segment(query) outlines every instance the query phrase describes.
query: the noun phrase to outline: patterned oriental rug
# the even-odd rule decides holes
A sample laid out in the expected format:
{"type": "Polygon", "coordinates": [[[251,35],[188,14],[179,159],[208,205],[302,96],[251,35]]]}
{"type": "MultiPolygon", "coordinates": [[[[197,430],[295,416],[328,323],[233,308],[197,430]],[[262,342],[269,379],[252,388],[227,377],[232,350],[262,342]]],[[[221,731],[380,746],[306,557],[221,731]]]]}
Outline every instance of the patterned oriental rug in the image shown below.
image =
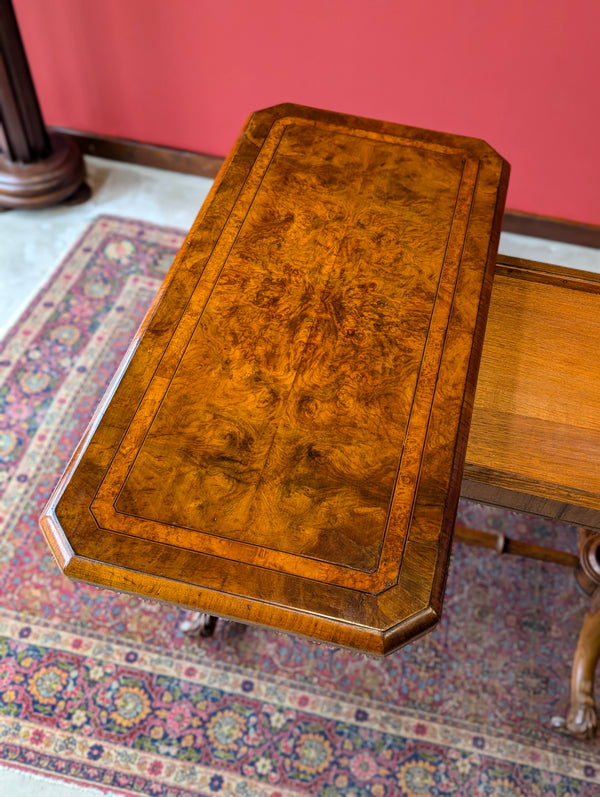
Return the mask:
{"type": "MultiPolygon", "coordinates": [[[[320,797],[395,797],[399,795],[501,795],[505,797],[600,794],[599,743],[572,740],[549,729],[550,717],[566,711],[571,660],[587,600],[577,592],[572,572],[558,566],[455,545],[443,618],[436,631],[385,659],[376,659],[253,627],[221,622],[212,640],[189,640],[177,628],[186,613],[170,606],[71,582],[59,571],[37,526],[39,515],[175,255],[184,233],[127,219],[100,217],[91,225],[7,337],[0,352],[0,760],[6,764],[127,795],[274,797],[313,795],[320,797]]],[[[571,527],[463,502],[459,512],[462,523],[574,551],[575,535],[571,527]]]]}

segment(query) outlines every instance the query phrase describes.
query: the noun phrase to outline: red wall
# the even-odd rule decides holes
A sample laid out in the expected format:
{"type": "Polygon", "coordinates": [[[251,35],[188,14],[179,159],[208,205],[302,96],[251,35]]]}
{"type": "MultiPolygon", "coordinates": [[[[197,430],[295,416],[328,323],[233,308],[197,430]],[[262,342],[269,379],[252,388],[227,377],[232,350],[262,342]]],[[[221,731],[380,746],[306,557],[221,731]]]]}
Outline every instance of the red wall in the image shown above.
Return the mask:
{"type": "Polygon", "coordinates": [[[600,224],[600,0],[381,0],[56,0],[13,0],[47,123],[220,155],[227,152],[250,111],[286,100],[484,138],[512,163],[508,206],[520,210],[600,224]]]}

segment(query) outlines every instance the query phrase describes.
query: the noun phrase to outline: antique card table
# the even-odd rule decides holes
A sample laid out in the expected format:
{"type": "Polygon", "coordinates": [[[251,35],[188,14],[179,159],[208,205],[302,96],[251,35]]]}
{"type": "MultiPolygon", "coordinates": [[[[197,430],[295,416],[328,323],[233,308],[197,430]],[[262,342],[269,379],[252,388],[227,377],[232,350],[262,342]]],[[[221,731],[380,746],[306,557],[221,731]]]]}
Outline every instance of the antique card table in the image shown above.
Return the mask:
{"type": "Polygon", "coordinates": [[[42,528],[63,571],[73,578],[173,602],[208,613],[270,626],[370,652],[387,654],[433,627],[440,615],[509,170],[505,161],[484,142],[284,104],[252,115],[238,140],[42,519],[42,528]]]}
{"type": "MultiPolygon", "coordinates": [[[[554,724],[576,735],[589,736],[596,732],[597,720],[594,692],[594,676],[600,652],[600,361],[600,275],[507,257],[498,258],[472,419],[461,494],[473,500],[559,520],[578,526],[579,556],[500,539],[495,541],[498,550],[514,548],[514,552],[577,567],[578,584],[593,598],[581,630],[573,664],[570,707],[566,718],[554,718],[554,724]]],[[[458,539],[473,540],[473,534],[457,528],[458,539]]]]}

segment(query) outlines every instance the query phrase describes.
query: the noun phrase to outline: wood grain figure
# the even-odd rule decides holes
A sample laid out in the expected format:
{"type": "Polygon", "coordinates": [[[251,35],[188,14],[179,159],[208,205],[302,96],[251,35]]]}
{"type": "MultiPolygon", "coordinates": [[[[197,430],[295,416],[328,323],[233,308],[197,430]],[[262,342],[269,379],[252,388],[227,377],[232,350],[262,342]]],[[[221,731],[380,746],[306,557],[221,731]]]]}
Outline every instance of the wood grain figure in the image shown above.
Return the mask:
{"type": "Polygon", "coordinates": [[[253,114],[220,173],[122,367],[48,507],[41,524],[63,570],[72,577],[175,602],[204,612],[259,623],[376,653],[388,653],[432,627],[439,619],[508,175],[508,166],[485,142],[285,104],[253,114]]]}

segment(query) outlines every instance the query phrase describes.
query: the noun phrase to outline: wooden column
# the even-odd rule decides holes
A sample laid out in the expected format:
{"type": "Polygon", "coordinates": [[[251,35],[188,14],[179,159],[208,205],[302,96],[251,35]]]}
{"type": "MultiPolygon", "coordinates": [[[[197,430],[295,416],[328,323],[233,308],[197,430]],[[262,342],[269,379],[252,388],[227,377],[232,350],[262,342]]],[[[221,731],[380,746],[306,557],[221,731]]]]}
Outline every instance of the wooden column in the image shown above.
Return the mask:
{"type": "Polygon", "coordinates": [[[54,134],[49,135],[45,127],[11,0],[0,0],[0,208],[33,208],[56,204],[73,195],[85,182],[85,169],[82,156],[74,142],[65,136],[54,134]]]}

